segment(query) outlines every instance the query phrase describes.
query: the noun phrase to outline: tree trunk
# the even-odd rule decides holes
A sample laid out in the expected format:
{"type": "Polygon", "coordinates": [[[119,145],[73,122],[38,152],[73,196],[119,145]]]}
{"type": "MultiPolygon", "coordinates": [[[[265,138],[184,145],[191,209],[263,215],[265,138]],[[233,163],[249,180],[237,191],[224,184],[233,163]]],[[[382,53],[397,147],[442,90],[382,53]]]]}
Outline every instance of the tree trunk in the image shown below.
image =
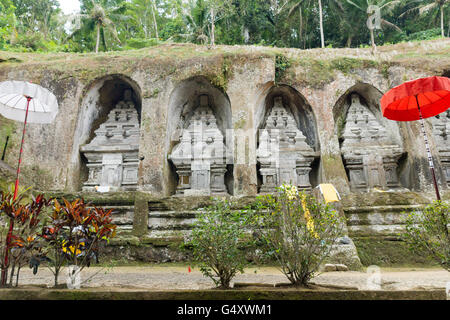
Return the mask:
{"type": "Polygon", "coordinates": [[[155,32],[156,38],[159,39],[158,27],[155,14],[156,6],[155,7],[155,3],[153,0],[152,5],[152,10],[153,20],[155,32]]]}
{"type": "Polygon", "coordinates": [[[97,23],[97,33],[96,42],[95,53],[98,53],[100,38],[100,23],[97,23]]]}
{"type": "Polygon", "coordinates": [[[11,270],[9,282],[9,286],[13,287],[11,286],[13,286],[13,282],[15,271],[15,263],[14,260],[11,266],[11,270]]]}
{"type": "Polygon", "coordinates": [[[303,24],[302,9],[300,5],[299,7],[299,48],[301,48],[302,35],[303,29],[303,24]]]}
{"type": "Polygon", "coordinates": [[[445,38],[444,27],[444,9],[443,5],[440,5],[441,23],[441,32],[442,38],[445,38]]]}
{"type": "Polygon", "coordinates": [[[351,46],[353,35],[349,34],[347,40],[347,41],[346,45],[349,49],[351,46]]]}
{"type": "Polygon", "coordinates": [[[211,45],[214,46],[215,44],[215,16],[214,9],[212,6],[210,10],[211,14],[211,45]]]}
{"type": "Polygon", "coordinates": [[[21,269],[20,264],[17,270],[16,279],[15,287],[18,287],[19,276],[20,270],[21,269]]]}
{"type": "Polygon", "coordinates": [[[58,285],[58,281],[59,271],[55,271],[54,276],[54,287],[56,288],[58,285]]]}
{"type": "Polygon", "coordinates": [[[376,51],[376,45],[374,37],[374,30],[372,29],[370,29],[371,40],[372,48],[372,53],[375,53],[376,51]]]}
{"type": "Polygon", "coordinates": [[[450,37],[450,18],[448,21],[448,24],[447,37],[450,37]]]}
{"type": "Polygon", "coordinates": [[[324,38],[323,21],[322,3],[322,1],[320,0],[318,0],[319,6],[319,11],[320,29],[321,43],[321,47],[323,48],[325,47],[324,42],[324,38]]]}
{"type": "Polygon", "coordinates": [[[243,34],[244,38],[244,43],[247,44],[248,44],[249,40],[249,30],[245,25],[244,28],[243,34]]]}

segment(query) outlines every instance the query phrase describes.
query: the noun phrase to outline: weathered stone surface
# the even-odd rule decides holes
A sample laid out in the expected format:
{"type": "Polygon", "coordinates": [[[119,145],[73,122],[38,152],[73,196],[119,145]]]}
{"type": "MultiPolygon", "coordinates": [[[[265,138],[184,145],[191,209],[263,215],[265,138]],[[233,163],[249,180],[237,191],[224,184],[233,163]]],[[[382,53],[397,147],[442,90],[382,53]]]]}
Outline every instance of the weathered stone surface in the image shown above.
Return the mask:
{"type": "MultiPolygon", "coordinates": [[[[198,79],[202,78],[223,93],[229,104],[229,111],[223,112],[224,129],[248,131],[246,142],[242,144],[246,153],[244,163],[237,163],[238,154],[232,154],[234,169],[229,179],[238,196],[255,194],[257,185],[256,150],[257,130],[261,113],[258,109],[274,84],[276,70],[273,50],[268,48],[238,47],[219,47],[213,50],[187,45],[177,45],[163,48],[175,54],[165,56],[166,61],[161,61],[157,55],[160,49],[156,48],[136,52],[137,56],[130,56],[126,54],[89,56],[77,55],[54,56],[48,60],[29,55],[10,61],[23,61],[19,63],[2,63],[0,70],[0,79],[29,80],[41,84],[57,94],[60,110],[54,123],[46,125],[29,125],[26,141],[43,141],[39,144],[29,144],[23,160],[24,172],[36,165],[40,171],[33,179],[44,181],[41,177],[46,176],[46,189],[78,191],[87,175],[79,153],[80,146],[89,142],[91,133],[103,114],[102,107],[108,103],[107,94],[111,95],[114,85],[133,90],[141,110],[139,148],[139,189],[165,196],[173,194],[177,186],[173,186],[172,171],[167,156],[171,151],[170,141],[173,130],[166,130],[170,125],[177,126],[176,112],[169,107],[172,103],[183,103],[182,94],[179,101],[172,95],[183,81],[194,79],[192,83],[198,83],[198,79]]],[[[372,92],[382,93],[394,84],[416,78],[436,74],[438,68],[446,68],[446,58],[440,59],[439,65],[431,68],[429,63],[418,62],[413,58],[403,61],[384,51],[383,58],[394,59],[388,64],[383,64],[372,57],[363,49],[341,49],[304,51],[286,48],[282,53],[293,60],[292,67],[284,72],[286,76],[278,79],[278,86],[287,86],[298,92],[300,97],[310,106],[317,126],[317,142],[320,146],[320,161],[317,174],[319,182],[332,182],[342,194],[347,193],[349,186],[341,157],[337,131],[338,125],[334,110],[341,100],[353,92],[358,93],[371,103],[378,100],[372,92]],[[344,62],[349,64],[347,69],[332,68],[335,64],[341,67],[344,62]],[[334,62],[315,64],[316,58],[334,62]],[[329,80],[322,82],[315,81],[329,75],[329,80]],[[317,65],[322,67],[318,69],[310,68],[317,65]]],[[[403,150],[408,153],[406,157],[401,159],[399,182],[403,186],[432,192],[419,123],[405,123],[399,125],[403,150]]],[[[432,47],[414,49],[416,44],[399,50],[424,50],[437,53],[449,43],[443,40],[434,42],[432,47]]],[[[9,148],[7,152],[7,163],[13,166],[17,155],[17,148],[9,148]]],[[[201,85],[190,89],[194,95],[202,94],[205,88],[201,85]]],[[[18,125],[10,143],[17,143],[20,130],[18,125]]],[[[241,137],[240,133],[234,136],[233,144],[241,137]]],[[[433,155],[438,159],[438,151],[432,148],[433,155]]],[[[438,172],[438,179],[443,180],[442,172],[438,172]]]]}
{"type": "MultiPolygon", "coordinates": [[[[235,46],[210,49],[200,46],[174,44],[134,51],[93,55],[73,54],[38,55],[0,52],[0,55],[16,55],[18,59],[0,64],[0,80],[25,80],[40,84],[56,94],[60,109],[54,123],[43,125],[30,124],[27,128],[23,171],[30,179],[30,183],[45,191],[51,191],[59,197],[85,197],[98,205],[127,207],[117,217],[117,221],[128,228],[133,205],[133,232],[141,237],[157,230],[161,239],[181,236],[178,231],[188,230],[192,221],[185,214],[212,203],[206,192],[192,190],[190,197],[169,197],[176,193],[177,169],[168,158],[178,143],[172,139],[177,128],[188,129],[187,119],[194,112],[199,96],[207,95],[226,149],[226,173],[220,173],[216,189],[226,190],[243,204],[251,203],[261,184],[257,156],[259,132],[268,114],[267,101],[278,95],[290,100],[282,106],[291,113],[296,122],[295,137],[303,135],[306,143],[317,155],[313,161],[303,159],[302,168],[312,170],[302,175],[313,186],[322,182],[333,183],[343,197],[342,204],[349,219],[349,238],[365,234],[392,235],[402,229],[400,207],[431,203],[434,194],[419,122],[400,123],[388,122],[379,115],[379,100],[382,94],[394,85],[416,78],[441,74],[450,67],[450,59],[443,53],[450,43],[448,39],[421,43],[401,44],[395,47],[397,52],[380,48],[380,57],[373,57],[367,49],[329,49],[305,50],[235,46]],[[133,171],[137,166],[137,189],[142,192],[139,199],[132,193],[85,193],[79,192],[90,174],[79,148],[93,140],[95,130],[101,126],[125,90],[131,90],[139,121],[138,148],[133,141],[133,171]],[[351,168],[351,152],[358,149],[346,145],[359,133],[370,132],[369,138],[378,141],[372,153],[382,156],[371,160],[367,151],[358,154],[357,165],[367,171],[361,178],[348,177],[345,170],[351,168]],[[367,123],[357,120],[357,127],[350,126],[351,118],[345,118],[352,94],[358,94],[361,104],[369,110],[367,123]],[[286,55],[292,66],[281,71],[276,64],[276,55],[286,55]],[[366,179],[367,188],[356,188],[367,193],[355,193],[353,182],[361,186],[366,179]],[[378,186],[400,192],[374,192],[378,186]],[[414,53],[414,57],[400,58],[402,52],[414,53]],[[418,51],[427,53],[417,59],[418,51]],[[378,172],[379,181],[374,173],[366,170],[378,172]]],[[[450,199],[447,183],[447,129],[443,130],[446,114],[439,119],[427,120],[426,125],[443,199],[450,199]]],[[[6,154],[7,164],[15,168],[22,125],[18,124],[12,127],[11,141],[6,154]]],[[[113,157],[112,162],[126,164],[126,157],[113,157]]],[[[120,176],[113,172],[114,181],[120,181],[120,176]]],[[[2,127],[9,125],[0,117],[2,127]]]]}
{"type": "Polygon", "coordinates": [[[336,267],[337,271],[347,271],[350,269],[344,264],[336,264],[336,267]]]}
{"type": "Polygon", "coordinates": [[[398,161],[403,154],[403,149],[398,145],[393,143],[391,135],[387,132],[386,128],[376,119],[374,114],[365,106],[361,103],[359,94],[353,93],[351,96],[351,103],[347,112],[345,125],[342,136],[343,141],[341,149],[346,167],[349,173],[349,180],[353,191],[366,191],[372,188],[389,189],[394,188],[398,188],[400,185],[397,173],[398,161]]]}
{"type": "Polygon", "coordinates": [[[306,138],[303,134],[297,127],[297,123],[288,109],[283,105],[283,101],[281,96],[274,97],[274,105],[266,118],[264,128],[260,130],[259,141],[259,146],[256,152],[258,162],[260,166],[259,172],[262,177],[262,183],[260,191],[264,193],[276,191],[276,187],[280,186],[285,183],[296,185],[300,189],[311,189],[310,174],[312,161],[318,157],[318,153],[314,151],[312,147],[306,143],[306,138]]]}
{"type": "Polygon", "coordinates": [[[89,170],[88,179],[84,184],[83,191],[100,191],[99,187],[108,192],[122,190],[135,190],[137,186],[137,179],[139,140],[139,129],[138,114],[131,97],[132,95],[131,90],[125,90],[123,100],[119,101],[109,113],[107,121],[102,124],[99,129],[95,130],[95,137],[90,143],[81,147],[80,150],[88,160],[87,166],[89,170]]]}
{"type": "Polygon", "coordinates": [[[322,271],[325,272],[330,272],[337,271],[336,265],[334,264],[325,264],[323,267],[322,271]]]}
{"type": "Polygon", "coordinates": [[[200,94],[198,103],[190,117],[187,121],[187,127],[181,130],[179,143],[174,148],[169,158],[174,164],[177,170],[178,178],[177,195],[196,196],[214,194],[226,194],[227,190],[225,185],[226,161],[227,152],[223,135],[217,125],[217,120],[209,104],[209,96],[200,94]]]}
{"type": "Polygon", "coordinates": [[[433,118],[432,119],[433,131],[433,135],[435,139],[436,147],[438,151],[441,168],[444,172],[445,181],[449,186],[450,182],[450,126],[450,110],[447,111],[433,118]]]}

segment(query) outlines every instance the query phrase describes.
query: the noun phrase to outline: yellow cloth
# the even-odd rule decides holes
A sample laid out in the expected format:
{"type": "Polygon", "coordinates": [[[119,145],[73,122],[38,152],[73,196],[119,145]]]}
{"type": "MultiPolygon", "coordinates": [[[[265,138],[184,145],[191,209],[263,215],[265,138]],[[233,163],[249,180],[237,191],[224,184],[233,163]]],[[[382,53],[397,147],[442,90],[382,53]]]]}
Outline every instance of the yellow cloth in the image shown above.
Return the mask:
{"type": "Polygon", "coordinates": [[[331,184],[320,184],[319,187],[322,194],[326,203],[334,202],[338,202],[340,201],[340,197],[337,191],[333,185],[331,184]]]}

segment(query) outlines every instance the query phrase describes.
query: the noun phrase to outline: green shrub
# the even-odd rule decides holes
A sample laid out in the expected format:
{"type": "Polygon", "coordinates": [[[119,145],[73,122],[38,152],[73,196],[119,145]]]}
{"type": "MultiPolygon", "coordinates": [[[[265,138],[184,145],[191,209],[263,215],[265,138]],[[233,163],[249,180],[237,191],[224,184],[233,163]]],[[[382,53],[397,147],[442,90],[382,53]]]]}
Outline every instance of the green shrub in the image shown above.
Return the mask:
{"type": "Polygon", "coordinates": [[[158,44],[158,39],[154,38],[149,39],[137,38],[132,38],[127,40],[126,48],[124,49],[140,49],[142,48],[154,46],[158,44]]]}
{"type": "Polygon", "coordinates": [[[230,206],[230,202],[223,200],[217,200],[212,206],[201,210],[188,243],[193,249],[193,257],[200,265],[200,269],[204,276],[211,278],[218,288],[230,288],[230,282],[238,272],[243,273],[243,269],[248,263],[245,258],[245,253],[240,247],[245,236],[246,232],[247,220],[239,211],[233,211],[230,206]]]}
{"type": "Polygon", "coordinates": [[[413,33],[408,36],[408,40],[412,41],[413,40],[430,40],[438,38],[442,37],[441,36],[441,29],[439,28],[432,28],[434,29],[430,29],[413,33]]]}
{"type": "Polygon", "coordinates": [[[46,200],[43,195],[39,195],[28,200],[25,191],[19,191],[18,197],[14,200],[13,192],[0,191],[0,222],[5,225],[0,225],[0,263],[1,269],[6,277],[2,279],[0,286],[18,286],[20,270],[27,264],[34,269],[33,272],[37,273],[37,266],[43,256],[42,247],[40,242],[39,231],[45,220],[45,212],[51,204],[52,200],[46,200]]]}
{"type": "Polygon", "coordinates": [[[41,236],[45,243],[45,250],[49,268],[54,276],[54,286],[58,287],[58,278],[62,267],[68,264],[76,266],[77,273],[81,272],[84,267],[89,267],[92,262],[97,262],[101,251],[103,247],[111,238],[115,237],[117,226],[112,223],[112,210],[106,210],[102,208],[90,208],[89,204],[85,203],[83,199],[76,199],[71,202],[64,199],[61,205],[55,198],[53,209],[50,215],[50,222],[43,227],[41,236]]]}
{"type": "Polygon", "coordinates": [[[281,54],[277,54],[275,58],[275,82],[277,83],[282,79],[286,72],[288,68],[289,69],[291,65],[291,61],[285,56],[281,54]]]}
{"type": "Polygon", "coordinates": [[[253,215],[253,222],[258,234],[264,255],[275,259],[278,263],[282,272],[293,285],[306,286],[318,270],[320,266],[330,254],[333,245],[342,234],[344,222],[342,217],[330,207],[319,202],[314,197],[298,191],[296,187],[291,185],[282,185],[275,196],[269,195],[260,197],[253,215]]]}
{"type": "Polygon", "coordinates": [[[410,212],[407,216],[406,221],[406,231],[404,235],[405,240],[408,244],[411,250],[419,254],[425,252],[437,262],[446,270],[450,272],[450,239],[448,227],[450,223],[450,209],[447,203],[437,201],[427,207],[423,210],[410,212]]]}

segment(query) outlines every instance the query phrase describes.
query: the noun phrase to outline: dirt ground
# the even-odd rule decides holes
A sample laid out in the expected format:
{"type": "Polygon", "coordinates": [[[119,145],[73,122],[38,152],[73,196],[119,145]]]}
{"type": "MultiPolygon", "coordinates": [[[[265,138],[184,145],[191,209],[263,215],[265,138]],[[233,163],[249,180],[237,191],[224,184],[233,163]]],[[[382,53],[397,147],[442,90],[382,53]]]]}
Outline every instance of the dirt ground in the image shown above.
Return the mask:
{"type": "MultiPolygon", "coordinates": [[[[150,266],[132,266],[108,268],[104,267],[95,267],[85,268],[81,273],[81,279],[82,287],[106,287],[129,288],[143,288],[152,290],[189,289],[207,289],[215,287],[213,281],[204,277],[198,269],[191,267],[190,273],[188,265],[155,265],[150,266]]],[[[311,281],[317,284],[351,287],[363,290],[368,289],[399,290],[445,288],[450,286],[450,273],[442,269],[434,268],[383,268],[362,272],[351,271],[343,272],[328,272],[320,274],[311,281]]],[[[239,274],[232,283],[260,283],[267,284],[286,283],[287,279],[277,268],[271,267],[247,268],[244,274],[239,274]]],[[[53,275],[47,268],[41,268],[35,276],[30,269],[24,268],[20,274],[19,286],[24,285],[53,285],[53,275]]],[[[62,271],[58,283],[66,283],[68,273],[67,269],[62,271]]]]}

